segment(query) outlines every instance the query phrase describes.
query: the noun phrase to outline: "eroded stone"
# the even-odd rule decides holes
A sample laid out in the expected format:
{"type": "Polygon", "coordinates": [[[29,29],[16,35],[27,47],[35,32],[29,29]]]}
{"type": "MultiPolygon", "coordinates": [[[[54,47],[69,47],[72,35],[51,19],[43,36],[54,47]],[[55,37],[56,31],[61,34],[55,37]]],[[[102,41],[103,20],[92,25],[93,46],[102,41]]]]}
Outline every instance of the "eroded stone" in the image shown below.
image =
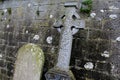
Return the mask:
{"type": "Polygon", "coordinates": [[[15,63],[15,70],[13,80],[40,80],[43,67],[44,61],[44,56],[43,52],[40,47],[34,44],[27,44],[25,45],[19,49],[17,59],[15,63]]]}

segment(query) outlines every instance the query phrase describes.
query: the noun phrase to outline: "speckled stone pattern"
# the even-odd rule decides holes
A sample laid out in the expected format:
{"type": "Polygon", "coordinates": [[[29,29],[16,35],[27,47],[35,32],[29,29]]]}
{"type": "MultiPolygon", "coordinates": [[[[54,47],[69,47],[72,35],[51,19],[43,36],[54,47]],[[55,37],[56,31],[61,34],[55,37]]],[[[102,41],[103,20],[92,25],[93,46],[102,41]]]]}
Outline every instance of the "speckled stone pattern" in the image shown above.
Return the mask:
{"type": "MultiPolygon", "coordinates": [[[[0,80],[12,80],[14,71],[14,62],[15,64],[18,49],[23,45],[27,43],[34,43],[40,45],[43,50],[45,54],[45,68],[44,66],[43,74],[47,72],[47,70],[51,68],[55,65],[57,61],[58,51],[58,46],[60,37],[60,33],[55,29],[53,28],[53,24],[56,18],[57,20],[58,16],[60,16],[64,14],[65,9],[63,6],[64,2],[75,1],[79,1],[77,0],[8,0],[10,1],[5,1],[1,3],[0,4],[0,80]],[[50,35],[52,38],[52,42],[47,42],[46,40],[50,35]],[[52,15],[52,17],[49,16],[52,15]],[[7,8],[7,13],[6,11],[7,8]]],[[[120,34],[120,26],[119,28],[120,22],[120,1],[118,0],[93,0],[93,7],[91,12],[92,16],[88,17],[88,15],[80,13],[81,17],[81,18],[85,19],[86,25],[86,26],[84,30],[80,30],[78,33],[73,36],[72,55],[71,54],[70,68],[74,74],[77,80],[119,80],[119,73],[120,69],[119,66],[120,44],[119,40],[120,34]],[[87,63],[91,63],[91,64],[87,64],[87,63]],[[87,65],[87,67],[83,67],[87,65]]],[[[43,80],[44,80],[44,76],[43,75],[43,80]]]]}
{"type": "Polygon", "coordinates": [[[23,46],[18,50],[18,54],[17,59],[15,63],[15,69],[14,73],[13,80],[40,80],[42,74],[44,63],[44,54],[40,47],[34,44],[27,44],[23,46]]]}
{"type": "MultiPolygon", "coordinates": [[[[72,42],[74,33],[72,27],[74,26],[75,29],[78,29],[75,27],[78,27],[77,22],[74,22],[77,20],[74,20],[72,16],[73,16],[73,15],[77,18],[75,19],[80,19],[80,17],[76,17],[76,15],[74,15],[76,13],[77,9],[74,7],[66,7],[65,18],[64,22],[63,23],[63,29],[61,31],[61,35],[60,46],[59,51],[58,55],[59,53],[57,67],[59,67],[61,69],[66,71],[69,70],[70,59],[71,55],[72,42]]],[[[82,28],[85,26],[78,25],[82,28]]],[[[80,20],[79,23],[81,23],[80,20]]]]}
{"type": "Polygon", "coordinates": [[[69,65],[71,52],[72,42],[72,33],[71,28],[68,28],[67,30],[67,27],[65,31],[65,28],[61,35],[62,40],[61,38],[60,48],[58,60],[57,66],[60,68],[62,68],[64,70],[69,70],[69,65]]]}
{"type": "Polygon", "coordinates": [[[119,61],[118,57],[120,54],[120,44],[119,40],[120,32],[120,26],[119,28],[120,22],[119,24],[120,18],[119,11],[120,9],[119,0],[93,0],[93,6],[92,10],[90,14],[90,17],[86,19],[86,28],[85,30],[81,30],[75,35],[74,36],[72,54],[71,65],[75,66],[76,67],[72,68],[74,74],[76,78],[76,79],[81,80],[118,80],[120,79],[119,75],[119,71],[120,69],[118,61],[119,61]],[[74,60],[76,61],[73,61],[74,60]],[[88,64],[89,63],[91,64],[88,64]],[[82,74],[79,74],[80,73],[82,74]],[[78,74],[80,75],[77,75],[78,74]]]}

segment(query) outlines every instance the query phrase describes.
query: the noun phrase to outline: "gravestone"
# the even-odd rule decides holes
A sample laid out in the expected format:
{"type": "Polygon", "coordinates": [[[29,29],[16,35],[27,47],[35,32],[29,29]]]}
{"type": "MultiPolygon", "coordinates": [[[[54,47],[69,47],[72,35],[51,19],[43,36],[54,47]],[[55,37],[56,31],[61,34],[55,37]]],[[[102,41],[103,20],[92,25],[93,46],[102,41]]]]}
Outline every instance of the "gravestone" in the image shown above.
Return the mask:
{"type": "Polygon", "coordinates": [[[65,9],[66,9],[65,13],[60,19],[56,20],[54,24],[53,25],[54,27],[58,29],[58,32],[59,30],[61,35],[60,40],[59,50],[58,55],[59,53],[58,57],[58,61],[55,67],[51,69],[45,74],[46,80],[76,80],[72,72],[69,68],[70,68],[69,64],[70,64],[71,51],[72,47],[73,35],[77,33],[79,30],[80,29],[84,29],[85,25],[85,21],[81,19],[78,13],[77,14],[77,9],[79,9],[79,4],[74,2],[68,2],[64,4],[65,9]]]}
{"type": "Polygon", "coordinates": [[[34,44],[28,43],[30,44],[27,44],[21,47],[18,52],[17,59],[15,63],[15,70],[13,80],[40,80],[41,76],[44,63],[44,56],[43,52],[40,47],[34,44]]]}

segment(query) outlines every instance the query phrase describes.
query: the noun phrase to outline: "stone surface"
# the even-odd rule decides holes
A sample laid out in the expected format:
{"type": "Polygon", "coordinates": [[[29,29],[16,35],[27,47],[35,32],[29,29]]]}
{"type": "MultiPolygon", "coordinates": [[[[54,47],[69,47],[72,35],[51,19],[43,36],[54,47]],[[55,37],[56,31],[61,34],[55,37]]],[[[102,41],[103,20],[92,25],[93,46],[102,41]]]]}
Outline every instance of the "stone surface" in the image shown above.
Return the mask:
{"type": "Polygon", "coordinates": [[[40,47],[34,44],[27,44],[25,45],[19,49],[17,59],[15,63],[15,70],[13,80],[40,80],[40,79],[42,76],[43,67],[44,63],[44,55],[43,51],[39,48],[40,47]]]}
{"type": "Polygon", "coordinates": [[[72,43],[73,37],[74,33],[73,35],[74,31],[73,33],[73,28],[78,29],[83,29],[85,26],[85,22],[82,20],[80,20],[80,17],[77,17],[78,13],[77,15],[75,7],[66,7],[65,18],[65,19],[62,25],[63,25],[63,28],[61,28],[61,34],[60,47],[59,51],[58,62],[56,66],[62,69],[63,70],[69,70],[69,66],[71,53],[72,43]],[[73,17],[74,14],[75,20],[73,17]]]}
{"type": "MultiPolygon", "coordinates": [[[[2,54],[2,57],[0,61],[0,80],[12,80],[13,76],[14,65],[16,58],[18,49],[23,45],[29,42],[37,44],[41,46],[45,54],[46,59],[45,60],[45,65],[44,69],[43,74],[49,69],[53,67],[56,63],[57,62],[58,50],[58,46],[60,38],[60,34],[57,30],[53,28],[53,24],[56,19],[60,16],[60,17],[64,14],[65,10],[64,6],[64,2],[68,2],[77,1],[79,0],[18,0],[20,1],[12,0],[8,0],[1,3],[0,4],[0,54],[2,54]],[[52,36],[53,40],[51,44],[47,44],[46,40],[48,36],[52,36]],[[36,35],[39,35],[39,40],[35,40],[32,38],[36,35]],[[11,8],[11,14],[9,14],[9,10],[5,13],[4,14],[4,10],[10,8],[11,8]],[[38,15],[36,11],[41,12],[39,16],[38,15]],[[50,15],[53,15],[53,18],[50,18],[50,15]],[[51,50],[54,47],[55,51],[51,50]],[[7,25],[9,25],[9,28],[7,28],[7,25]],[[31,4],[29,8],[29,3],[31,4]]],[[[118,76],[119,76],[118,72],[115,71],[118,70],[119,72],[119,60],[120,59],[116,58],[116,53],[118,57],[119,56],[120,50],[119,35],[120,37],[120,26],[119,28],[120,22],[120,1],[118,0],[93,0],[93,5],[91,13],[96,13],[96,16],[93,18],[87,16],[89,15],[84,14],[80,14],[81,18],[85,19],[86,25],[85,30],[82,30],[78,31],[78,33],[73,36],[73,40],[71,60],[70,67],[75,76],[77,80],[84,80],[88,79],[97,80],[119,80],[118,76]],[[93,70],[85,70],[84,66],[86,62],[92,62],[95,66],[93,70]],[[105,52],[103,51],[108,51],[109,53],[109,57],[105,57],[100,55],[105,52]],[[116,19],[112,19],[108,17],[112,14],[118,15],[116,19]],[[110,66],[109,63],[114,63],[110,66]],[[111,68],[112,66],[116,68],[112,69],[111,68]],[[104,12],[102,11],[100,10],[104,10],[104,12]]],[[[44,76],[42,76],[44,80],[45,80],[44,76]]]]}

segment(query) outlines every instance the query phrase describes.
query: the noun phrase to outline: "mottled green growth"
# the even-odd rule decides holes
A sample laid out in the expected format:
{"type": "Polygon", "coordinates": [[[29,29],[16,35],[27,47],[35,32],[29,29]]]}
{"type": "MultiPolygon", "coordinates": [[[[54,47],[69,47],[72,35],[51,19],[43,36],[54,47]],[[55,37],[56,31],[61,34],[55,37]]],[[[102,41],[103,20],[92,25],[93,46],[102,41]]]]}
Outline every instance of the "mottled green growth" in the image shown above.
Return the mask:
{"type": "Polygon", "coordinates": [[[15,71],[13,80],[40,80],[41,76],[44,63],[44,56],[43,51],[39,48],[40,47],[34,44],[28,43],[30,44],[27,44],[23,46],[19,49],[17,59],[15,63],[15,71]]]}
{"type": "Polygon", "coordinates": [[[92,4],[92,0],[84,0],[82,3],[82,4],[87,5],[91,5],[92,4]]]}
{"type": "Polygon", "coordinates": [[[12,9],[10,8],[7,9],[9,14],[10,16],[12,12],[12,9]]]}
{"type": "Polygon", "coordinates": [[[81,12],[86,13],[88,13],[89,14],[91,10],[91,8],[86,8],[88,9],[81,8],[81,12]]]}
{"type": "Polygon", "coordinates": [[[80,11],[84,13],[88,13],[89,14],[91,12],[92,8],[92,0],[84,0],[82,3],[82,5],[86,6],[86,8],[82,7],[84,6],[81,7],[80,11]]]}
{"type": "Polygon", "coordinates": [[[39,17],[40,13],[37,9],[36,13],[39,17]]]}

